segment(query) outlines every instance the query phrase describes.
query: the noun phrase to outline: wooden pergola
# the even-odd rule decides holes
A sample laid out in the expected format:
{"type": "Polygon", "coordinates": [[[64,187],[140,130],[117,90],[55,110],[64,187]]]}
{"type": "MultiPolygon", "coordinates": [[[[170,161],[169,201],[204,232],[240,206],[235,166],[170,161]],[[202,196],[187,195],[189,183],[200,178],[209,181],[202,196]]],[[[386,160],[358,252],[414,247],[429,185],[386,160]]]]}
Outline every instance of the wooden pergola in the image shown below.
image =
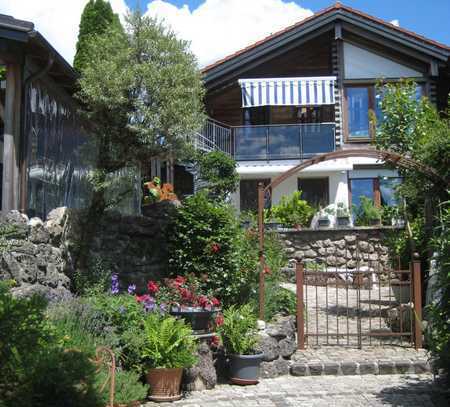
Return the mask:
{"type": "Polygon", "coordinates": [[[450,185],[449,181],[443,178],[432,168],[424,165],[412,159],[391,151],[379,150],[372,148],[367,148],[363,149],[355,149],[343,150],[317,155],[305,161],[281,174],[265,187],[261,181],[258,185],[258,223],[259,245],[259,260],[260,264],[259,281],[259,318],[264,320],[264,303],[265,279],[264,268],[265,264],[264,253],[264,206],[266,193],[271,195],[272,190],[285,180],[308,167],[327,161],[351,157],[365,157],[378,159],[401,168],[418,171],[434,181],[447,186],[450,185]]]}

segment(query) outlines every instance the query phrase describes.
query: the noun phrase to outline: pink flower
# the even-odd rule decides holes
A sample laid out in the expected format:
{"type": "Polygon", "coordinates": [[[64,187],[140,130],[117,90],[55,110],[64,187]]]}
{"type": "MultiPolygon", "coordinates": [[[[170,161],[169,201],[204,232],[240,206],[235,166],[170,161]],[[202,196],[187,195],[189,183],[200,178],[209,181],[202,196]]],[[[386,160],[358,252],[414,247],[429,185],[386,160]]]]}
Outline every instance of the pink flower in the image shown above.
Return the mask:
{"type": "Polygon", "coordinates": [[[224,322],[224,318],[222,314],[218,314],[215,319],[215,323],[217,327],[222,326],[224,322]]]}
{"type": "Polygon", "coordinates": [[[214,307],[218,307],[220,305],[220,301],[216,298],[214,296],[211,300],[212,304],[214,307]]]}
{"type": "Polygon", "coordinates": [[[201,295],[198,299],[198,303],[202,308],[206,308],[209,304],[209,301],[207,297],[203,295],[201,295]]]}
{"type": "Polygon", "coordinates": [[[271,274],[271,270],[269,266],[265,265],[264,268],[264,274],[271,274]]]}
{"type": "Polygon", "coordinates": [[[146,294],[145,294],[141,296],[136,295],[135,298],[137,302],[143,303],[147,301],[151,298],[150,295],[146,294]]]}
{"type": "Polygon", "coordinates": [[[214,335],[211,340],[211,345],[217,347],[219,346],[220,342],[219,337],[216,335],[214,335]]]}
{"type": "Polygon", "coordinates": [[[149,281],[147,285],[148,292],[151,292],[149,293],[154,294],[158,292],[159,291],[159,287],[157,283],[153,281],[149,281]]]}
{"type": "Polygon", "coordinates": [[[186,280],[186,278],[181,276],[177,276],[174,280],[172,280],[174,285],[178,287],[184,284],[185,284],[186,280]]]}
{"type": "Polygon", "coordinates": [[[215,253],[219,252],[220,248],[220,245],[216,243],[213,243],[211,246],[211,250],[214,254],[215,253]]]}

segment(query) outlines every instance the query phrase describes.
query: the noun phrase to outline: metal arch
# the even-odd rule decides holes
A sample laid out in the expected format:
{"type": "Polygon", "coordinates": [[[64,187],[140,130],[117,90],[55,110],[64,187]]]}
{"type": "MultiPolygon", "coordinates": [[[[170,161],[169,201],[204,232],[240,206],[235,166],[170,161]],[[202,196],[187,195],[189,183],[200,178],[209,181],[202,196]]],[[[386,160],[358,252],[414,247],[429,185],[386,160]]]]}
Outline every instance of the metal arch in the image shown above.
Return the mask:
{"type": "Polygon", "coordinates": [[[343,158],[352,157],[361,157],[376,158],[391,163],[395,166],[418,171],[425,175],[431,179],[446,186],[450,185],[449,180],[442,177],[432,168],[424,165],[412,159],[391,151],[379,150],[372,148],[356,149],[343,150],[317,155],[305,161],[280,175],[264,188],[263,182],[258,184],[258,224],[259,246],[259,260],[260,264],[259,277],[259,319],[264,320],[265,269],[264,248],[264,201],[267,192],[271,193],[272,189],[293,175],[310,166],[326,161],[343,158]]]}
{"type": "Polygon", "coordinates": [[[376,158],[394,164],[395,166],[402,167],[406,169],[414,169],[441,183],[449,184],[449,181],[441,177],[434,169],[409,158],[394,152],[384,150],[380,150],[369,148],[364,149],[357,149],[343,150],[317,155],[305,161],[280,175],[264,188],[264,193],[275,187],[296,173],[299,172],[308,167],[322,162],[336,159],[352,157],[361,157],[376,158]]]}

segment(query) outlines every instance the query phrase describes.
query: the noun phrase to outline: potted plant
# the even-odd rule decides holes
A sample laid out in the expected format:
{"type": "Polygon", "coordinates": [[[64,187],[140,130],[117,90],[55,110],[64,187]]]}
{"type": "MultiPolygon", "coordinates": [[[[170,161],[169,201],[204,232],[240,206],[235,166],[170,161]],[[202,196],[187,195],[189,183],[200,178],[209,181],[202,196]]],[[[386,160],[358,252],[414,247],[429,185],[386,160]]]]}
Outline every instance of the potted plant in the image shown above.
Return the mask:
{"type": "Polygon", "coordinates": [[[321,227],[329,227],[331,222],[330,223],[330,219],[329,215],[332,213],[329,213],[333,210],[326,208],[328,209],[322,209],[319,211],[318,226],[321,227]]]}
{"type": "MultiPolygon", "coordinates": [[[[171,315],[183,318],[187,322],[191,325],[192,329],[197,333],[205,333],[209,332],[211,317],[220,310],[220,300],[202,290],[200,282],[192,273],[186,276],[180,276],[170,279],[166,279],[160,284],[154,281],[149,281],[147,285],[148,294],[138,297],[138,301],[143,302],[146,307],[161,307],[168,311],[171,315]]],[[[211,249],[214,250],[214,244],[211,249]]]]}
{"type": "Polygon", "coordinates": [[[374,205],[373,200],[364,196],[360,196],[360,206],[355,208],[356,215],[355,224],[358,226],[377,226],[381,225],[382,210],[374,205]]]}
{"type": "Polygon", "coordinates": [[[217,328],[229,360],[229,375],[232,383],[243,385],[257,384],[259,380],[259,369],[263,354],[256,351],[256,346],[258,341],[257,330],[257,319],[250,304],[247,304],[240,307],[232,306],[223,312],[223,323],[217,328]]]}
{"type": "Polygon", "coordinates": [[[147,382],[150,386],[150,399],[158,402],[179,400],[181,397],[181,384],[183,369],[193,366],[197,360],[195,355],[197,346],[190,327],[182,320],[166,314],[164,315],[156,312],[152,312],[147,315],[143,323],[142,337],[139,343],[139,349],[140,359],[146,372],[146,378],[147,382]]]}
{"type": "Polygon", "coordinates": [[[167,183],[162,184],[159,177],[154,177],[152,181],[144,182],[143,185],[142,215],[147,216],[154,211],[154,207],[157,203],[165,201],[170,202],[178,201],[177,195],[174,192],[173,184],[167,183]]]}
{"type": "Polygon", "coordinates": [[[346,227],[350,225],[350,213],[347,207],[341,202],[340,201],[337,205],[336,212],[337,225],[342,227],[346,227]]]}

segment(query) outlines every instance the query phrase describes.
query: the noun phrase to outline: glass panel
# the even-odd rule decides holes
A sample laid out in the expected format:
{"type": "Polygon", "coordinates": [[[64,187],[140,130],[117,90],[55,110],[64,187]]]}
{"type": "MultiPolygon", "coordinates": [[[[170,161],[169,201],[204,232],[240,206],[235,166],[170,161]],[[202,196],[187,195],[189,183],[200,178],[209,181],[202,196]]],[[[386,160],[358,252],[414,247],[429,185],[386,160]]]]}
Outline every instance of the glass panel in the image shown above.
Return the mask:
{"type": "Polygon", "coordinates": [[[266,143],[266,135],[267,127],[263,126],[258,126],[254,127],[249,126],[245,127],[238,127],[234,129],[235,141],[235,159],[242,160],[263,159],[267,158],[266,143]]]}
{"type": "Polygon", "coordinates": [[[300,130],[299,126],[269,126],[269,157],[273,159],[290,158],[296,158],[300,156],[300,130]]]}
{"type": "Polygon", "coordinates": [[[258,186],[259,182],[263,182],[266,187],[270,183],[270,179],[254,179],[250,180],[249,179],[245,180],[240,180],[240,212],[249,211],[257,211],[258,207],[258,186]]]}
{"type": "Polygon", "coordinates": [[[306,200],[310,205],[316,208],[320,206],[323,208],[329,205],[329,183],[328,178],[318,178],[302,179],[298,179],[298,189],[302,191],[302,199],[306,200]]]}
{"type": "Polygon", "coordinates": [[[366,87],[347,87],[348,120],[349,138],[354,139],[365,139],[369,138],[369,89],[366,87]]]}
{"type": "Polygon", "coordinates": [[[360,204],[360,197],[363,196],[367,197],[370,199],[374,200],[373,179],[350,179],[351,184],[352,204],[359,208],[360,204]]]}
{"type": "Polygon", "coordinates": [[[302,140],[302,148],[304,156],[311,156],[315,154],[330,152],[334,151],[335,147],[335,139],[334,124],[307,124],[301,126],[302,140]]]}
{"type": "Polygon", "coordinates": [[[381,205],[393,206],[397,205],[398,201],[396,195],[396,190],[397,186],[401,184],[401,178],[389,178],[381,178],[379,182],[380,186],[381,200],[381,205]]]}

